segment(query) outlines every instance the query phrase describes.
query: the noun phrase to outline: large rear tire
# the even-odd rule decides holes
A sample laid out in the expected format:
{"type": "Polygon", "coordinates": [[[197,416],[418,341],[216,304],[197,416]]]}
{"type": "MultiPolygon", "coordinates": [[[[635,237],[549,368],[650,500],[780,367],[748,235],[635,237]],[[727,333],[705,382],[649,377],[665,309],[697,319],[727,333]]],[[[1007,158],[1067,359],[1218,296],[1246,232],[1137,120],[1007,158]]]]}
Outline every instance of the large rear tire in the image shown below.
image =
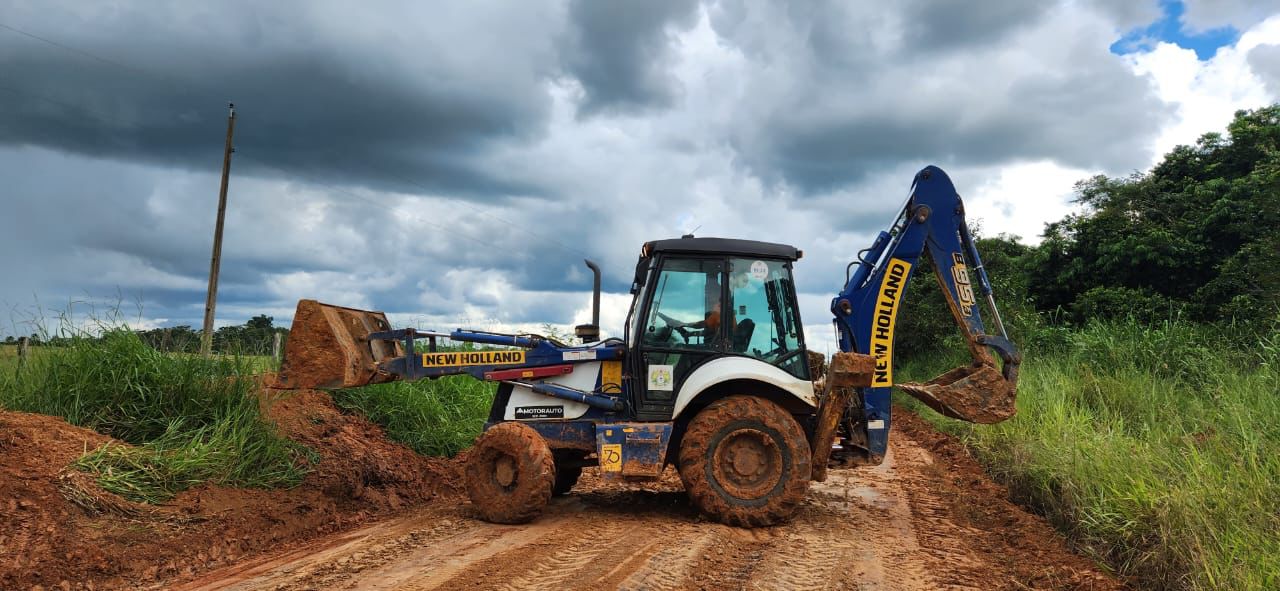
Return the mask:
{"type": "Polygon", "coordinates": [[[551,499],[555,476],[554,457],[544,438],[529,426],[511,421],[493,426],[482,435],[470,453],[465,466],[465,483],[470,498],[483,520],[507,524],[525,523],[537,517],[551,499]]]}
{"type": "Polygon", "coordinates": [[[808,490],[811,466],[811,451],[802,429],[790,414],[773,402],[753,396],[733,396],[716,401],[698,413],[689,423],[679,450],[679,473],[691,500],[702,512],[723,523],[744,527],[768,526],[785,521],[793,517],[808,490]]]}

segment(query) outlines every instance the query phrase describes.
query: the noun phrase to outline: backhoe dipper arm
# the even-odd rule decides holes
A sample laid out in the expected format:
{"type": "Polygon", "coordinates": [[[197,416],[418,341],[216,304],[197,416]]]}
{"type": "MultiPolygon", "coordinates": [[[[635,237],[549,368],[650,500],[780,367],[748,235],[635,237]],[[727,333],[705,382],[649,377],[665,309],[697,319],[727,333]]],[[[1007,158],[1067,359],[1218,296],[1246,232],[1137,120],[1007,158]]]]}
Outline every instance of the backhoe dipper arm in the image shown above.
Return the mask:
{"type": "Polygon", "coordinates": [[[1020,355],[1015,345],[1008,340],[992,295],[989,282],[965,220],[963,204],[947,174],[935,166],[928,166],[916,174],[909,200],[889,232],[881,232],[871,247],[859,253],[858,267],[831,303],[842,351],[872,355],[876,362],[870,386],[862,390],[869,449],[874,453],[886,446],[890,415],[890,393],[893,382],[894,329],[903,294],[926,248],[952,315],[963,332],[974,361],[972,366],[954,370],[926,384],[902,384],[901,388],[947,416],[980,423],[998,422],[1013,415],[1013,400],[1020,355]],[[999,335],[986,334],[972,279],[976,272],[977,288],[990,307],[999,335]],[[1004,363],[999,371],[988,349],[994,349],[1004,363]]]}

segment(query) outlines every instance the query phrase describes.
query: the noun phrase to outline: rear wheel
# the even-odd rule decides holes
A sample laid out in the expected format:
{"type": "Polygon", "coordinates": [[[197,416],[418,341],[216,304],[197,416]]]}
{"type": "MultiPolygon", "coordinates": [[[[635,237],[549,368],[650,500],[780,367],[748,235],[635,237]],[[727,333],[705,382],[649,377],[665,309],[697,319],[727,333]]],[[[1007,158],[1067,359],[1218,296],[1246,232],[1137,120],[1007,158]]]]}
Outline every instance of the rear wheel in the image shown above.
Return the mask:
{"type": "Polygon", "coordinates": [[[692,502],[703,512],[723,523],[745,527],[772,525],[792,518],[806,494],[810,478],[811,454],[808,443],[800,426],[785,410],[770,401],[750,396],[734,396],[715,401],[692,419],[684,435],[679,454],[679,473],[692,502]]]}
{"type": "Polygon", "coordinates": [[[465,483],[470,498],[483,520],[499,523],[523,523],[534,519],[550,501],[555,477],[555,465],[552,453],[545,440],[532,428],[519,423],[508,422],[493,426],[482,435],[470,453],[465,466],[465,483]]]}

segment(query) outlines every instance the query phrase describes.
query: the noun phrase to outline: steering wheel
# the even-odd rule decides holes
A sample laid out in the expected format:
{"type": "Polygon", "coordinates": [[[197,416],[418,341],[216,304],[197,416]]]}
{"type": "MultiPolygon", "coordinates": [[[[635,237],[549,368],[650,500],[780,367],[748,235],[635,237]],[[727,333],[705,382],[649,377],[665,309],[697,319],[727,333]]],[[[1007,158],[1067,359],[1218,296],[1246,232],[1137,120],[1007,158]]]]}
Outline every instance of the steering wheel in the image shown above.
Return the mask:
{"type": "Polygon", "coordinates": [[[689,329],[685,326],[689,323],[682,322],[660,312],[655,314],[664,321],[667,329],[673,329],[679,334],[686,344],[688,344],[690,336],[689,329]]]}

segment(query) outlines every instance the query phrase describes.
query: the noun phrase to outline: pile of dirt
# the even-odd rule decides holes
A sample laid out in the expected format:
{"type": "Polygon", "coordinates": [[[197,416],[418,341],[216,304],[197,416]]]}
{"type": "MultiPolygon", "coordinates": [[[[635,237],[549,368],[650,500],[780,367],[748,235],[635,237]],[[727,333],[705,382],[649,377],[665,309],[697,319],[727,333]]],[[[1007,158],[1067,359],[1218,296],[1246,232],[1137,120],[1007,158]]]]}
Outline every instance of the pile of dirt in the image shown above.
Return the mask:
{"type": "Polygon", "coordinates": [[[0,506],[6,517],[0,521],[0,589],[58,588],[131,589],[189,578],[200,572],[242,560],[246,555],[283,548],[441,497],[458,497],[460,474],[455,461],[421,457],[404,446],[389,441],[381,429],[362,417],[341,413],[326,393],[311,391],[265,391],[263,406],[285,435],[314,451],[312,469],[301,485],[290,490],[258,490],[205,486],[183,492],[162,507],[133,503],[99,489],[89,475],[65,469],[78,455],[114,440],[50,416],[0,411],[0,506]]]}

